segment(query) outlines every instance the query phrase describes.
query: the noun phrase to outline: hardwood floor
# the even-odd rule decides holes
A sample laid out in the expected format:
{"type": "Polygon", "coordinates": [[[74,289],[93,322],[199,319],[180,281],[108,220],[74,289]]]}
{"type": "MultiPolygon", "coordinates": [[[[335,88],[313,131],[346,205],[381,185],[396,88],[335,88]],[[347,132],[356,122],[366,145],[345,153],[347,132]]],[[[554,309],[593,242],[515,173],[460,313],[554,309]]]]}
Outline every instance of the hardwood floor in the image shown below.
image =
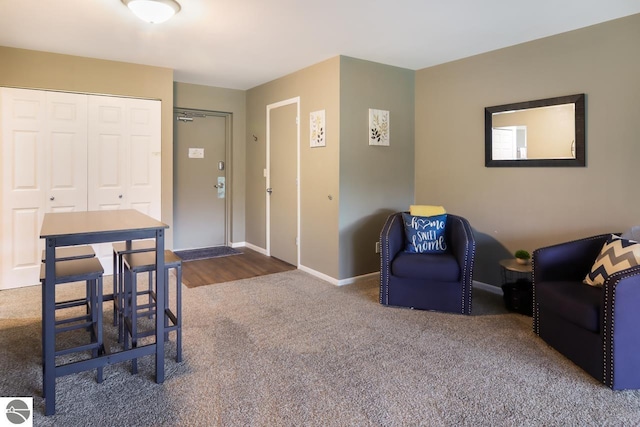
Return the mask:
{"type": "Polygon", "coordinates": [[[188,288],[248,278],[292,270],[296,267],[278,259],[261,254],[251,249],[245,248],[237,248],[242,254],[202,260],[188,261],[182,263],[183,276],[182,281],[188,288]]]}

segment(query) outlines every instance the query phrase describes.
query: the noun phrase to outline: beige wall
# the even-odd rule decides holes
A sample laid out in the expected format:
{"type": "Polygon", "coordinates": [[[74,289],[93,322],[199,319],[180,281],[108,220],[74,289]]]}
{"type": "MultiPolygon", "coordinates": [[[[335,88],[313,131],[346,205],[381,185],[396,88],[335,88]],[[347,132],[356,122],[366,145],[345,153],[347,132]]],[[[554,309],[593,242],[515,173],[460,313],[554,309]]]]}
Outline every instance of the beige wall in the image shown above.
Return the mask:
{"type": "Polygon", "coordinates": [[[377,271],[380,267],[380,255],[375,252],[375,246],[386,218],[390,213],[408,209],[414,198],[414,71],[347,57],[341,57],[340,76],[340,121],[341,125],[340,140],[340,250],[339,254],[340,270],[339,279],[345,279],[377,271]],[[369,108],[390,111],[390,146],[368,146],[368,112],[369,108]]]}
{"type": "MultiPolygon", "coordinates": [[[[172,120],[173,102],[173,73],[171,69],[57,54],[10,48],[0,46],[0,86],[67,91],[71,92],[127,96],[162,100],[161,110],[162,120],[161,130],[162,138],[162,221],[171,226],[173,222],[173,185],[172,181],[173,159],[173,124],[172,120]]],[[[167,234],[167,246],[172,248],[173,236],[171,228],[167,234]]]]}
{"type": "Polygon", "coordinates": [[[339,105],[339,58],[336,57],[251,89],[247,92],[246,203],[246,242],[261,248],[266,248],[266,180],[262,174],[266,166],[266,105],[300,96],[300,149],[301,234],[300,239],[301,265],[334,277],[338,277],[338,210],[340,198],[338,169],[340,116],[339,105]],[[309,112],[325,109],[326,123],[326,147],[309,148],[309,112]]]}
{"type": "Polygon", "coordinates": [[[640,50],[637,45],[640,35],[640,14],[594,26],[418,71],[416,77],[416,202],[442,204],[451,212],[469,218],[479,245],[474,279],[499,285],[498,260],[521,248],[531,251],[542,246],[604,232],[622,231],[640,222],[640,200],[637,196],[637,169],[640,156],[637,122],[640,115],[640,50]],[[485,168],[484,163],[484,107],[573,94],[586,93],[586,138],[587,166],[583,168],[485,168]]]}
{"type": "Polygon", "coordinates": [[[246,168],[246,91],[175,82],[174,87],[174,103],[175,107],[230,113],[232,114],[232,134],[231,149],[232,170],[231,230],[231,243],[245,242],[245,208],[246,168]]]}

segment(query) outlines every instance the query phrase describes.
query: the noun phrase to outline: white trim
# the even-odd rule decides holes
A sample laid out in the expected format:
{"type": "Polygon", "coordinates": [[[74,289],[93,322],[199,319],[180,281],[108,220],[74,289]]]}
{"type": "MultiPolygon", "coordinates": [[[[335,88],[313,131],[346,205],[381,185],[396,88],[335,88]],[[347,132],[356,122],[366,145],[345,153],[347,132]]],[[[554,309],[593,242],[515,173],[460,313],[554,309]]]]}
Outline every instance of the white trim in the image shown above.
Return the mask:
{"type": "Polygon", "coordinates": [[[493,285],[482,282],[477,281],[473,281],[473,287],[498,295],[503,295],[503,292],[501,288],[493,285]]]}
{"type": "MultiPolygon", "coordinates": [[[[297,131],[296,154],[296,172],[297,192],[296,196],[297,200],[296,226],[297,242],[297,266],[300,266],[301,243],[300,232],[300,211],[301,213],[300,199],[301,189],[300,180],[300,96],[267,105],[266,110],[266,183],[265,189],[270,188],[270,151],[271,147],[270,134],[270,112],[273,109],[296,103],[297,108],[296,113],[296,127],[297,131]]],[[[266,251],[265,255],[271,256],[270,231],[270,195],[265,190],[266,203],[266,251]]]]}
{"type": "Polygon", "coordinates": [[[233,245],[235,246],[232,247],[239,247],[241,246],[246,247],[259,253],[265,255],[267,255],[267,253],[266,249],[259,247],[250,243],[244,242],[242,242],[242,245],[238,244],[238,246],[233,245]]]}
{"type": "Polygon", "coordinates": [[[374,276],[379,276],[380,272],[375,272],[362,275],[339,280],[300,264],[299,269],[314,276],[332,284],[336,286],[341,286],[353,284],[361,281],[366,280],[374,276]]]}

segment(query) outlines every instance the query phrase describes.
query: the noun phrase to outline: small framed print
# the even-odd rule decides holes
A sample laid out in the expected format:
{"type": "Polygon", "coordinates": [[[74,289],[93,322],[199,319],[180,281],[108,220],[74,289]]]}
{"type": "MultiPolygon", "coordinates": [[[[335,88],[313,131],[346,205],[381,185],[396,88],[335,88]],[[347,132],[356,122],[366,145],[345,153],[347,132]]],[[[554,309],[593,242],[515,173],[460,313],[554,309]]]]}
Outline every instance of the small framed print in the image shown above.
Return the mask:
{"type": "Polygon", "coordinates": [[[389,119],[390,115],[389,111],[374,109],[369,109],[369,145],[386,146],[390,145],[389,119]]]}
{"type": "Polygon", "coordinates": [[[325,110],[318,110],[320,111],[310,112],[310,147],[322,147],[326,146],[326,141],[325,137],[326,133],[325,122],[325,110]]]}

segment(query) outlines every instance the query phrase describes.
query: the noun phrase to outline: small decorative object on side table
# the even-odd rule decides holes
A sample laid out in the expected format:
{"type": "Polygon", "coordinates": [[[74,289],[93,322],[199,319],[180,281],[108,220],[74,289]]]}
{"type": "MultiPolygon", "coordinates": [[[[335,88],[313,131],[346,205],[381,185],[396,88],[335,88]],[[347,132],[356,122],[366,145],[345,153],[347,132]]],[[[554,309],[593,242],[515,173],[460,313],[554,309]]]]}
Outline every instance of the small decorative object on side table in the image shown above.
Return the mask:
{"type": "Polygon", "coordinates": [[[528,251],[524,250],[517,250],[514,255],[517,263],[524,265],[528,264],[531,257],[528,251]]]}
{"type": "Polygon", "coordinates": [[[516,259],[504,259],[499,262],[501,268],[503,297],[508,310],[513,311],[530,316],[532,315],[532,267],[530,262],[523,264],[516,259]]]}

